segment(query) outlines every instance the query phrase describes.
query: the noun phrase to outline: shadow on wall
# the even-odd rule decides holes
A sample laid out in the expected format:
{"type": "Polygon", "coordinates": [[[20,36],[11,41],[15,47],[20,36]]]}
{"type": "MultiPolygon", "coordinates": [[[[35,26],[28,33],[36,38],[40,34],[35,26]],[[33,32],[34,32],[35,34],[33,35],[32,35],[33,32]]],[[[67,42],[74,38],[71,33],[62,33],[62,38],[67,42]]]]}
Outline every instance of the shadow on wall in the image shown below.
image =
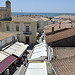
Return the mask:
{"type": "Polygon", "coordinates": [[[74,36],[60,40],[49,43],[48,44],[49,46],[54,47],[75,47],[75,36],[74,36]]]}

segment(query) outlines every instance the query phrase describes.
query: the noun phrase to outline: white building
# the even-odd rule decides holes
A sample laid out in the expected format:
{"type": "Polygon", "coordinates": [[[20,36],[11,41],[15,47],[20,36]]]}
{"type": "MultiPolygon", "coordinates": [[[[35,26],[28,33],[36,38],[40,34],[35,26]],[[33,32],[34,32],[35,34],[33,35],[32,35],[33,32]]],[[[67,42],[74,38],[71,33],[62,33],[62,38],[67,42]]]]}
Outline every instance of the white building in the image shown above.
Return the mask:
{"type": "Polygon", "coordinates": [[[44,27],[45,26],[49,24],[50,20],[49,18],[41,17],[38,16],[37,18],[36,16],[31,18],[36,21],[37,21],[37,28],[40,33],[40,29],[41,31],[44,27]]]}

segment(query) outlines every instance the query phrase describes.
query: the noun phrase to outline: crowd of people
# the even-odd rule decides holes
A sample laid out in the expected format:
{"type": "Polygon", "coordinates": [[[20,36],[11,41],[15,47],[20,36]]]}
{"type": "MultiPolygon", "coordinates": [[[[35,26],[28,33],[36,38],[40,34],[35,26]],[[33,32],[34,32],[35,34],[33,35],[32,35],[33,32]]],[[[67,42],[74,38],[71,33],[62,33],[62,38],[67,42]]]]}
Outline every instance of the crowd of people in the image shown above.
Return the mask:
{"type": "Polygon", "coordinates": [[[23,53],[22,57],[18,58],[18,62],[22,64],[24,64],[25,68],[27,66],[28,62],[27,56],[29,53],[26,49],[24,53],[23,53]]]}

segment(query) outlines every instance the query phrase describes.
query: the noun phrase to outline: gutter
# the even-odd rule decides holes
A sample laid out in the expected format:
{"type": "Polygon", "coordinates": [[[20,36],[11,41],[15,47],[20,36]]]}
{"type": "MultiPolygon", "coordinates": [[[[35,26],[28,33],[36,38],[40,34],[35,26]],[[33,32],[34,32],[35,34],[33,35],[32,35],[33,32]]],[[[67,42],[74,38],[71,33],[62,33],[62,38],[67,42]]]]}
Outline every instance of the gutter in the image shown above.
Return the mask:
{"type": "Polygon", "coordinates": [[[56,74],[54,75],[58,75],[57,74],[53,67],[51,63],[49,61],[50,66],[54,72],[56,74]]]}

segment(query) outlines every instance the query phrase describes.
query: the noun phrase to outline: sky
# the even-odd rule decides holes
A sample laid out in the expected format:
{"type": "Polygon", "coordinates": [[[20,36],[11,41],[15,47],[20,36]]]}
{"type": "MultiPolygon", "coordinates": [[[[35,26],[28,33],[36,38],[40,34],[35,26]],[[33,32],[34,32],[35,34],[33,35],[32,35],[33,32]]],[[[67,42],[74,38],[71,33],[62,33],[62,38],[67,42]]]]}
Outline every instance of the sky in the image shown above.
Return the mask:
{"type": "MultiPolygon", "coordinates": [[[[75,13],[75,0],[10,0],[11,2],[11,8],[12,12],[37,12],[50,13],[75,13]]],[[[5,5],[5,1],[7,0],[0,0],[0,7],[6,6],[5,5]]]]}

